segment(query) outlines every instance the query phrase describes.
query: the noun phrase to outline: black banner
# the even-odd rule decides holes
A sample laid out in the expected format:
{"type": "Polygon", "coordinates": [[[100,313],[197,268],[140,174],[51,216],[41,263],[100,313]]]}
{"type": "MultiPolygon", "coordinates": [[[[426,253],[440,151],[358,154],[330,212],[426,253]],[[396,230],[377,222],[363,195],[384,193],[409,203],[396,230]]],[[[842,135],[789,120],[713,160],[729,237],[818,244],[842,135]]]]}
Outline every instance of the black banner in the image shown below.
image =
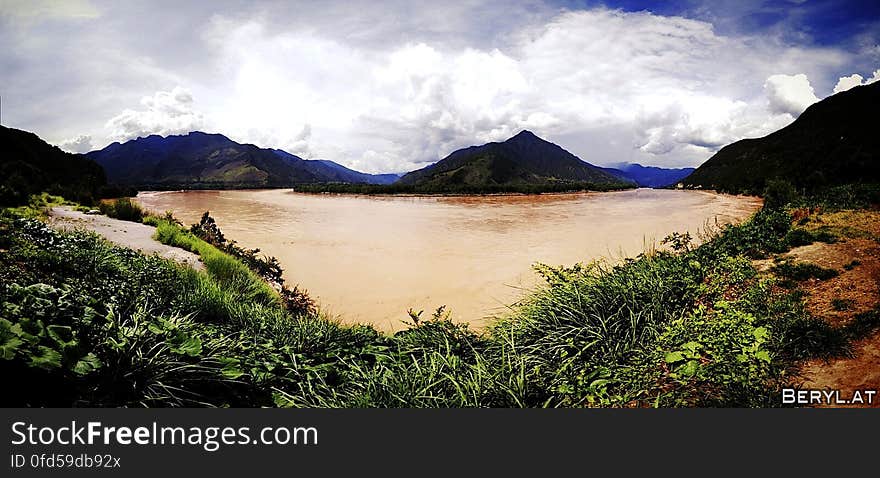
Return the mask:
{"type": "Polygon", "coordinates": [[[3,465],[0,477],[46,476],[248,476],[280,473],[284,476],[402,475],[498,476],[502,474],[548,476],[570,472],[583,477],[610,466],[625,476],[636,472],[668,474],[704,469],[709,475],[737,469],[763,476],[769,459],[790,471],[803,467],[815,473],[824,467],[837,472],[858,465],[874,466],[880,413],[872,410],[376,410],[183,409],[165,410],[91,409],[3,409],[3,465]]]}

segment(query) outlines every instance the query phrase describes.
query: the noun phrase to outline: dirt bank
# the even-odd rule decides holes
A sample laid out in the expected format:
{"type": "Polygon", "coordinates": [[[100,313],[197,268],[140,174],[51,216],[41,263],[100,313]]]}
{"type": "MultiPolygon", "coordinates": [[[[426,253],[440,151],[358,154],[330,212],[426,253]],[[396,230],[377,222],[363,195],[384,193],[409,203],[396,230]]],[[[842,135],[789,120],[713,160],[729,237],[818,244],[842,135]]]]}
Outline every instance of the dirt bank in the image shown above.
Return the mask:
{"type": "Polygon", "coordinates": [[[154,254],[189,266],[197,270],[204,270],[204,266],[197,255],[181,249],[163,244],[152,238],[155,231],[154,227],[142,224],[110,218],[103,215],[89,215],[72,209],[68,207],[54,207],[50,210],[49,225],[61,229],[84,229],[98,233],[110,242],[149,254],[154,254]]]}
{"type": "MultiPolygon", "coordinates": [[[[793,249],[781,257],[801,262],[808,262],[839,271],[838,277],[822,281],[812,279],[799,285],[807,294],[807,306],[810,313],[827,321],[835,327],[845,326],[855,315],[877,308],[880,300],[880,211],[845,211],[843,212],[810,215],[804,227],[813,230],[826,230],[840,238],[835,244],[817,243],[793,249]]],[[[853,343],[852,356],[827,360],[811,360],[803,364],[798,377],[793,380],[793,385],[808,389],[840,390],[841,397],[849,397],[856,390],[880,390],[880,331],[853,343]]],[[[880,407],[880,397],[875,397],[873,404],[860,406],[880,407]]],[[[759,268],[768,268],[769,264],[758,264],[759,268]]]]}

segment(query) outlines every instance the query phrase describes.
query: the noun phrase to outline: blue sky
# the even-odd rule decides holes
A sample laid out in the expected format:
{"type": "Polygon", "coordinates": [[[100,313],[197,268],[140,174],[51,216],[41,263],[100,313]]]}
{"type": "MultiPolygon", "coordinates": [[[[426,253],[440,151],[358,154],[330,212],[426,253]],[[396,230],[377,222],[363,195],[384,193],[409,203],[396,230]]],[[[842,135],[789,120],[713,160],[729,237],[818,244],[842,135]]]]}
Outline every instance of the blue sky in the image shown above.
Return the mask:
{"type": "Polygon", "coordinates": [[[834,46],[849,45],[857,47],[861,35],[869,35],[876,44],[879,34],[878,29],[880,14],[880,2],[864,1],[814,0],[799,1],[785,0],[758,1],[750,0],[702,1],[673,0],[648,2],[644,1],[593,2],[583,1],[564,2],[560,4],[574,9],[604,6],[631,11],[647,10],[662,15],[676,15],[713,22],[720,34],[749,34],[769,32],[782,30],[791,41],[834,46]]]}
{"type": "Polygon", "coordinates": [[[505,139],[523,129],[531,130],[597,165],[627,162],[676,167],[698,165],[730,141],[767,134],[793,121],[807,106],[840,90],[880,79],[880,2],[800,1],[760,1],[582,2],[466,0],[445,2],[257,1],[218,0],[214,2],[74,0],[0,0],[0,83],[4,124],[32,131],[68,150],[81,152],[148,134],[181,134],[195,129],[223,133],[238,141],[284,149],[304,157],[330,159],[366,172],[401,172],[421,167],[463,146],[505,139]]]}

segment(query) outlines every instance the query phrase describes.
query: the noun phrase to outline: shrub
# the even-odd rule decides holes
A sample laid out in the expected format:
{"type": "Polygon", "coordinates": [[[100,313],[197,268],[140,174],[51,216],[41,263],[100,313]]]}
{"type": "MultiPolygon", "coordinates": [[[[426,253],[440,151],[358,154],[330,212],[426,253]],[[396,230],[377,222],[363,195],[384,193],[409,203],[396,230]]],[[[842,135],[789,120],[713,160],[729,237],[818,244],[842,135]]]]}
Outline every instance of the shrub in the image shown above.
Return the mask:
{"type": "Polygon", "coordinates": [[[785,243],[790,247],[796,247],[808,245],[817,242],[821,242],[831,244],[837,242],[837,237],[825,230],[820,229],[812,231],[804,228],[792,228],[785,236],[785,243]]]}
{"type": "Polygon", "coordinates": [[[803,281],[811,279],[825,280],[833,278],[839,275],[838,271],[834,269],[824,268],[812,263],[797,263],[789,261],[785,261],[774,266],[772,271],[782,278],[797,281],[803,281]]]}
{"type": "Polygon", "coordinates": [[[99,203],[99,210],[104,214],[110,217],[122,220],[137,222],[142,222],[145,216],[143,209],[129,198],[119,198],[112,200],[104,200],[99,203]]]}
{"type": "Polygon", "coordinates": [[[798,195],[793,185],[788,181],[780,179],[772,179],[767,181],[762,195],[764,199],[764,207],[768,209],[781,209],[794,202],[798,199],[798,195]]]}
{"type": "Polygon", "coordinates": [[[749,258],[756,259],[763,258],[772,253],[780,253],[788,250],[789,246],[786,242],[785,237],[791,229],[792,218],[788,212],[778,209],[769,209],[765,207],[759,211],[748,220],[739,225],[727,225],[715,231],[708,231],[706,240],[696,251],[700,257],[714,258],[723,255],[743,255],[749,258]]]}

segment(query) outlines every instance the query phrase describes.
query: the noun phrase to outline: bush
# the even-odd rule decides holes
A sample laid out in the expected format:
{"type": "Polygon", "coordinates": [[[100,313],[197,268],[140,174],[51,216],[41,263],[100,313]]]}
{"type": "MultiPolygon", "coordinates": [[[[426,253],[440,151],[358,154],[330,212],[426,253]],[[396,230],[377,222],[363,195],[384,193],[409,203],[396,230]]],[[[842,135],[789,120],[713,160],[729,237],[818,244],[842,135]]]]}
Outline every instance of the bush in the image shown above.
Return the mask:
{"type": "Polygon", "coordinates": [[[129,198],[119,198],[112,200],[104,200],[99,203],[99,210],[108,217],[135,222],[142,222],[145,216],[143,209],[129,198]]]}
{"type": "Polygon", "coordinates": [[[715,258],[725,255],[737,256],[742,255],[752,259],[765,258],[768,254],[785,252],[790,248],[785,239],[791,228],[792,218],[788,212],[778,209],[769,209],[765,207],[759,211],[748,220],[739,225],[727,225],[717,231],[711,231],[707,241],[697,248],[697,253],[699,257],[715,258]]]}
{"type": "Polygon", "coordinates": [[[787,233],[784,240],[789,247],[796,247],[808,245],[817,242],[821,242],[831,244],[837,242],[837,237],[825,230],[820,230],[822,229],[812,231],[804,228],[794,228],[787,233]]]}
{"type": "Polygon", "coordinates": [[[772,270],[780,277],[796,281],[803,281],[811,279],[825,280],[833,278],[839,275],[838,271],[834,269],[824,268],[812,263],[798,263],[786,261],[774,266],[772,270]]]}
{"type": "Polygon", "coordinates": [[[762,196],[764,199],[764,207],[768,209],[781,209],[788,205],[797,201],[798,195],[793,185],[787,181],[779,179],[767,180],[762,196]]]}

